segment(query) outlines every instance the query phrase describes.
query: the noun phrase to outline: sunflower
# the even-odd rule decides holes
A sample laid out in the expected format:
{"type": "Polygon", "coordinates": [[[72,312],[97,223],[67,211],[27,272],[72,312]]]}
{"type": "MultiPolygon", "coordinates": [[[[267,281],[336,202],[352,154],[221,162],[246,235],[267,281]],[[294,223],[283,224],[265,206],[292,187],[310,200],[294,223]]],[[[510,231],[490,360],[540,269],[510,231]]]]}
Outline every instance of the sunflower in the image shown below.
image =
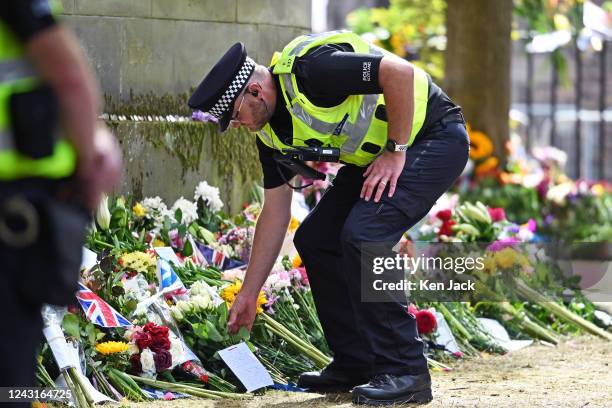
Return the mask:
{"type": "Polygon", "coordinates": [[[123,352],[129,350],[129,345],[124,342],[109,341],[105,342],[96,344],[96,351],[103,355],[108,355],[123,352]]]}
{"type": "MultiPolygon", "coordinates": [[[[231,308],[237,296],[241,289],[242,285],[242,281],[236,280],[234,283],[222,289],[220,294],[227,304],[228,308],[231,308]]],[[[262,306],[267,303],[267,299],[263,291],[260,291],[257,299],[256,306],[256,311],[258,315],[263,312],[262,306]]]]}
{"type": "Polygon", "coordinates": [[[493,152],[493,145],[491,139],[484,133],[480,131],[473,130],[469,125],[468,130],[470,141],[470,152],[469,154],[471,159],[476,160],[482,159],[490,156],[493,152]]]}
{"type": "Polygon", "coordinates": [[[498,159],[496,157],[492,156],[490,157],[489,157],[483,162],[476,167],[475,172],[476,176],[481,176],[490,172],[498,167],[499,163],[498,159]]]}

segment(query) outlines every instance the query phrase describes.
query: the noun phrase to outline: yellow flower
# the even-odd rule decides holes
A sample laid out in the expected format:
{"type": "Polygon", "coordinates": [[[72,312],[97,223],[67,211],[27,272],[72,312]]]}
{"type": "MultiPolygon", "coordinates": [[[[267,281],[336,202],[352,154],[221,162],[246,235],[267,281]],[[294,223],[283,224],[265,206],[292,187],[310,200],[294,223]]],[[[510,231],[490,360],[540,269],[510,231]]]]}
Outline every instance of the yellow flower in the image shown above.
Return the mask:
{"type": "Polygon", "coordinates": [[[495,260],[497,264],[503,268],[509,268],[515,265],[521,263],[520,256],[513,248],[507,247],[500,251],[496,252],[495,256],[495,260]]]}
{"type": "Polygon", "coordinates": [[[121,265],[134,271],[144,273],[148,272],[149,268],[156,266],[155,259],[150,255],[146,253],[138,251],[133,252],[125,254],[120,257],[119,262],[121,265]]]}
{"type": "Polygon", "coordinates": [[[603,185],[600,183],[596,183],[598,184],[594,184],[591,188],[591,192],[596,196],[601,196],[605,193],[605,189],[603,185]]]}
{"type": "Polygon", "coordinates": [[[263,313],[263,308],[264,307],[261,307],[267,303],[267,299],[263,291],[260,291],[257,301],[257,304],[256,313],[259,314],[263,313]]]}
{"type": "Polygon", "coordinates": [[[145,216],[147,211],[146,212],[146,208],[139,202],[138,203],[134,205],[132,209],[133,213],[136,217],[141,218],[145,216]]]}
{"type": "Polygon", "coordinates": [[[122,352],[127,351],[129,347],[128,343],[112,341],[107,341],[109,342],[97,343],[96,348],[97,352],[104,355],[108,355],[122,352]]]}
{"type": "Polygon", "coordinates": [[[292,262],[292,266],[295,268],[298,268],[302,266],[302,260],[299,254],[298,254],[293,258],[292,262]]]}
{"type": "Polygon", "coordinates": [[[390,38],[390,42],[392,49],[393,52],[397,55],[401,57],[405,57],[406,53],[406,51],[401,36],[395,33],[390,38]]]}
{"type": "Polygon", "coordinates": [[[296,218],[292,217],[288,227],[288,232],[290,232],[291,233],[296,231],[300,224],[300,223],[296,218]]]}
{"type": "Polygon", "coordinates": [[[468,125],[467,129],[469,134],[470,140],[470,152],[469,154],[471,159],[476,160],[482,159],[490,156],[493,152],[493,146],[492,142],[488,136],[484,133],[479,131],[472,130],[472,128],[468,125]]]}
{"type": "Polygon", "coordinates": [[[157,238],[153,241],[153,247],[161,247],[165,246],[165,242],[157,238]]]}
{"type": "Polygon", "coordinates": [[[484,175],[497,168],[499,164],[499,162],[497,158],[493,156],[492,156],[488,158],[484,161],[484,162],[478,165],[475,170],[475,174],[478,176],[484,175]]]}
{"type": "MultiPolygon", "coordinates": [[[[231,308],[242,286],[242,281],[236,280],[234,283],[222,289],[220,294],[227,304],[229,309],[231,308]]],[[[262,306],[266,304],[267,300],[263,291],[260,291],[258,296],[257,303],[256,302],[257,307],[256,312],[259,314],[263,312],[262,306]]]]}
{"type": "Polygon", "coordinates": [[[221,290],[221,296],[226,302],[230,308],[234,301],[242,286],[242,281],[236,280],[234,283],[226,287],[221,290]]]}
{"type": "Polygon", "coordinates": [[[486,255],[488,256],[485,256],[483,261],[484,269],[490,272],[494,270],[496,265],[494,257],[489,254],[486,255]]]}

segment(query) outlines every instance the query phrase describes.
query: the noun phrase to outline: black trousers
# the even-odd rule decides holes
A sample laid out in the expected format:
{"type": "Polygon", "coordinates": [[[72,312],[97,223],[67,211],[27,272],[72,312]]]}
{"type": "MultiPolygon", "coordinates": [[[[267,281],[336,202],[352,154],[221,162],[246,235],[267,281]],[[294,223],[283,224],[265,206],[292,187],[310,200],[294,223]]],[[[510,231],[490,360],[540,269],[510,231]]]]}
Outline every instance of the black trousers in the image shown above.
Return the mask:
{"type": "Polygon", "coordinates": [[[359,199],[365,169],[347,165],[341,168],[333,184],[297,230],[294,242],[307,270],[318,313],[329,345],[334,355],[334,365],[339,369],[358,370],[369,375],[384,374],[419,374],[427,371],[427,363],[423,353],[423,345],[417,331],[415,318],[406,312],[406,302],[396,301],[371,303],[361,301],[361,245],[365,243],[388,244],[389,249],[400,240],[401,236],[427,214],[436,201],[455,181],[466,165],[469,149],[469,139],[463,123],[440,123],[419,138],[406,153],[406,162],[393,197],[388,198],[386,189],[379,203],[359,199]]]}
{"type": "MultiPolygon", "coordinates": [[[[0,386],[5,387],[13,386],[23,387],[34,386],[36,357],[36,351],[42,339],[42,329],[41,304],[26,298],[17,288],[16,281],[22,271],[10,251],[0,245],[0,263],[2,267],[0,289],[0,308],[3,316],[0,337],[0,386]]],[[[20,402],[22,403],[10,404],[11,407],[30,407],[30,403],[20,402]]]]}

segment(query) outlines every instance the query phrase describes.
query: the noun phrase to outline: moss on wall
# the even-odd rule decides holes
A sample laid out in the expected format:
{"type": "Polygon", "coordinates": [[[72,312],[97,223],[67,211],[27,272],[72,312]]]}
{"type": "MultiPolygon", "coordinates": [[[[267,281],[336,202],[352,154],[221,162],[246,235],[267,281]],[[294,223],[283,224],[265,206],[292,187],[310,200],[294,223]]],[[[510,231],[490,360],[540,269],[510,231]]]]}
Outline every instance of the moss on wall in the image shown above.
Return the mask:
{"type": "MultiPolygon", "coordinates": [[[[205,180],[221,189],[222,195],[227,204],[226,209],[232,212],[238,211],[241,204],[249,199],[249,188],[252,181],[261,182],[262,175],[254,135],[244,130],[231,129],[222,134],[217,132],[216,125],[197,122],[113,121],[106,122],[122,143],[127,163],[136,160],[136,164],[127,164],[125,190],[138,195],[151,195],[142,179],[146,174],[149,178],[172,182],[171,190],[188,197],[193,194],[193,187],[198,181],[205,180]],[[156,160],[163,160],[166,167],[163,168],[164,174],[159,174],[160,168],[156,160]],[[143,151],[149,152],[145,161],[142,157],[143,151]],[[168,156],[174,160],[167,161],[168,156]],[[163,154],[155,153],[163,150],[163,154]]],[[[165,195],[157,190],[154,194],[165,195]]],[[[157,187],[168,184],[160,182],[157,187]]]]}
{"type": "Polygon", "coordinates": [[[129,97],[125,100],[116,100],[109,94],[104,94],[104,111],[109,114],[123,115],[127,116],[134,115],[144,116],[153,115],[174,115],[190,117],[192,112],[187,103],[189,97],[193,91],[177,94],[168,94],[158,95],[152,92],[142,94],[138,94],[130,90],[129,97]]]}

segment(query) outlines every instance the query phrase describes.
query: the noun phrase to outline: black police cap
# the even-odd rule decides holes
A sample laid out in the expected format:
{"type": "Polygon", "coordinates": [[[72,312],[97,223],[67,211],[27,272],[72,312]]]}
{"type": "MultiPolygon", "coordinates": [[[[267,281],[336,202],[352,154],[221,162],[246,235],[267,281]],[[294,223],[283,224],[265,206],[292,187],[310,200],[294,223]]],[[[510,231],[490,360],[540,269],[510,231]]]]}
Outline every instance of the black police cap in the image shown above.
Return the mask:
{"type": "Polygon", "coordinates": [[[234,103],[239,95],[246,85],[255,68],[255,62],[247,56],[245,45],[239,42],[233,45],[223,56],[201,82],[194,93],[189,99],[188,104],[192,109],[197,109],[210,114],[219,120],[219,127],[221,131],[225,131],[229,124],[233,110],[234,103]]]}

